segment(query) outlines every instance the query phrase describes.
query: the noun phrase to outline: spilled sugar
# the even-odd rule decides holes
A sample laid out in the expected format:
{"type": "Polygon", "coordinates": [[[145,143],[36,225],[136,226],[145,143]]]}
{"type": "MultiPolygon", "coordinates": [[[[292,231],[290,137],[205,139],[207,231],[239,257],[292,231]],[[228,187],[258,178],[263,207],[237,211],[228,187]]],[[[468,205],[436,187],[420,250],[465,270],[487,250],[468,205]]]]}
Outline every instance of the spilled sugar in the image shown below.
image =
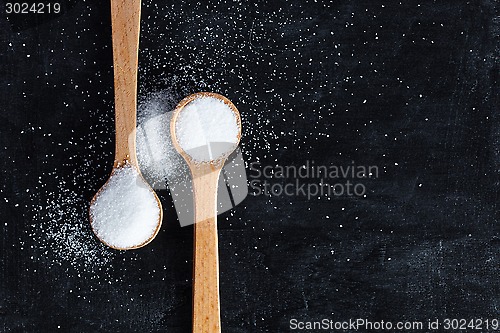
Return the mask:
{"type": "MultiPolygon", "coordinates": [[[[112,150],[104,150],[103,154],[96,156],[95,150],[113,146],[113,136],[103,135],[113,128],[113,114],[96,111],[91,113],[97,120],[89,129],[88,135],[71,137],[59,142],[52,134],[50,146],[53,150],[61,149],[72,152],[66,160],[64,166],[75,171],[66,174],[64,169],[56,168],[40,174],[36,190],[31,192],[33,222],[26,231],[35,243],[33,260],[46,263],[49,267],[65,267],[68,273],[75,272],[92,279],[105,277],[115,260],[125,260],[120,253],[114,251],[97,240],[93,234],[89,222],[89,200],[105,179],[99,179],[95,177],[96,168],[106,170],[112,157],[112,150]]],[[[205,82],[206,70],[193,74],[193,68],[189,67],[182,71],[191,74],[178,77],[167,77],[165,84],[169,88],[150,94],[140,102],[138,109],[137,152],[141,172],[148,182],[156,189],[165,189],[167,181],[173,197],[189,197],[190,187],[184,182],[189,181],[189,170],[183,159],[173,148],[170,135],[170,121],[173,109],[181,98],[193,92],[207,90],[209,86],[205,82]],[[159,150],[162,155],[156,155],[159,150]]],[[[180,210],[187,213],[193,202],[176,200],[184,205],[180,210]]],[[[128,252],[127,260],[137,260],[135,252],[128,252]]],[[[194,218],[190,215],[186,220],[190,221],[194,218]]],[[[262,123],[258,120],[254,125],[262,123]]],[[[265,130],[262,135],[267,136],[265,130]]]]}
{"type": "Polygon", "coordinates": [[[238,142],[239,127],[237,119],[232,109],[225,103],[221,100],[213,97],[200,97],[187,104],[178,115],[175,128],[177,139],[182,149],[194,160],[200,162],[206,162],[219,159],[226,156],[233,151],[238,142]]]}
{"type": "Polygon", "coordinates": [[[140,175],[137,169],[130,165],[116,169],[106,184],[95,199],[90,208],[93,230],[100,239],[107,244],[113,247],[122,249],[138,247],[149,241],[155,234],[159,227],[161,214],[155,194],[140,175]]]}
{"type": "Polygon", "coordinates": [[[34,203],[34,213],[33,220],[37,222],[30,226],[29,235],[37,244],[36,250],[37,254],[33,259],[50,258],[50,265],[60,265],[64,262],[68,263],[75,268],[84,268],[84,272],[93,272],[95,268],[107,267],[113,257],[113,253],[101,243],[96,241],[90,230],[88,223],[88,214],[86,209],[88,201],[84,196],[69,189],[67,184],[62,178],[59,182],[57,190],[49,193],[46,204],[42,205],[37,204],[39,194],[35,193],[30,197],[34,203]]]}

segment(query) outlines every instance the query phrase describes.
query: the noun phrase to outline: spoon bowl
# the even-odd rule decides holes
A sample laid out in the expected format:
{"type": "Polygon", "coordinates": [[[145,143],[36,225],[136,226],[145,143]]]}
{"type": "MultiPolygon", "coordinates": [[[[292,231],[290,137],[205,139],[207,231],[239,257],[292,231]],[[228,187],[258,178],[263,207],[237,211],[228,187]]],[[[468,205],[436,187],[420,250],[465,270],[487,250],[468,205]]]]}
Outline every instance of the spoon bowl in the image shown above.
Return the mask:
{"type": "Polygon", "coordinates": [[[94,233],[102,243],[116,250],[128,250],[140,248],[148,244],[155,238],[161,227],[162,217],[162,208],[158,197],[144,179],[138,168],[128,161],[123,163],[118,167],[114,167],[109,178],[94,196],[90,204],[89,211],[90,224],[94,233]],[[121,189],[116,186],[117,182],[122,182],[121,189]],[[141,191],[141,197],[137,200],[136,195],[141,191]],[[146,205],[142,198],[147,198],[146,205]],[[123,174],[129,175],[124,179],[123,174]]]}
{"type": "MultiPolygon", "coordinates": [[[[171,120],[171,134],[173,145],[175,148],[186,161],[188,165],[195,164],[209,164],[216,165],[225,160],[237,147],[241,138],[241,118],[238,110],[234,104],[229,99],[222,95],[211,92],[199,92],[188,96],[179,103],[173,112],[171,120]],[[179,142],[178,130],[177,128],[179,116],[187,105],[201,99],[213,99],[221,102],[231,110],[235,118],[235,122],[237,130],[234,134],[234,140],[230,142],[220,141],[211,142],[210,149],[216,151],[212,153],[216,158],[208,160],[198,160],[193,156],[198,156],[200,151],[207,147],[202,146],[186,149],[179,142]]],[[[205,128],[205,130],[211,130],[211,128],[205,128]]],[[[203,133],[198,133],[199,135],[203,135],[203,133]]]]}

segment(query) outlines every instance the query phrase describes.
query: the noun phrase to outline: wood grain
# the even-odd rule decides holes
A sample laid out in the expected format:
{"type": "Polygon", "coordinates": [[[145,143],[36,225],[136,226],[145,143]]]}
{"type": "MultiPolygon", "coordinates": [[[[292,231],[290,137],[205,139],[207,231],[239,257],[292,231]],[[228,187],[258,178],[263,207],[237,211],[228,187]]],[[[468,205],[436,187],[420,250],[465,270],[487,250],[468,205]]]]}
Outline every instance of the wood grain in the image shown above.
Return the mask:
{"type": "Polygon", "coordinates": [[[221,333],[220,316],[219,291],[219,268],[218,249],[217,216],[216,208],[218,179],[222,164],[219,166],[214,166],[210,164],[205,164],[201,165],[193,165],[191,169],[193,177],[193,184],[195,204],[194,249],[193,306],[193,333],[221,333]]]}
{"type": "Polygon", "coordinates": [[[115,104],[115,127],[116,131],[115,152],[115,167],[119,166],[125,161],[137,166],[136,144],[137,77],[139,37],[140,27],[141,0],[111,0],[113,54],[114,68],[115,104]]]}

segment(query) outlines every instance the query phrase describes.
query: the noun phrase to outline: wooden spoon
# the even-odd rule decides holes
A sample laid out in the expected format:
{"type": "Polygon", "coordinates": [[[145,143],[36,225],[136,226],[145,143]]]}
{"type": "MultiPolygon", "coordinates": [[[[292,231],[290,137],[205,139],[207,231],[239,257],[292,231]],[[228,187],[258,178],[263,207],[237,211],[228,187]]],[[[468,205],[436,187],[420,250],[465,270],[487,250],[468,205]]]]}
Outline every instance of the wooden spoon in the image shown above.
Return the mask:
{"type": "Polygon", "coordinates": [[[219,94],[203,92],[191,95],[182,100],[174,111],[171,121],[171,133],[173,145],[186,161],[190,169],[193,180],[193,190],[195,211],[194,240],[193,309],[193,333],[221,333],[220,318],[218,241],[217,226],[217,191],[219,175],[227,157],[236,147],[241,137],[241,120],[237,108],[226,98],[219,94]],[[178,116],[186,105],[198,98],[212,97],[223,101],[235,114],[238,126],[238,132],[236,144],[219,159],[206,162],[195,162],[191,157],[179,144],[176,132],[176,123],[178,116]]]}
{"type": "MultiPolygon", "coordinates": [[[[102,242],[115,249],[123,250],[139,248],[149,243],[156,235],[160,228],[162,219],[162,210],[160,201],[154,192],[144,179],[140,173],[136,152],[136,128],[137,78],[138,56],[140,24],[141,0],[111,0],[113,58],[114,66],[115,104],[115,155],[114,166],[111,176],[121,168],[131,166],[139,173],[139,181],[144,181],[143,185],[150,189],[156,200],[160,212],[157,227],[153,235],[147,241],[125,248],[120,248],[111,245],[96,233],[102,242]]],[[[108,183],[109,179],[106,183],[97,193],[92,200],[91,207],[108,183]]],[[[92,225],[92,213],[90,219],[92,225]]]]}

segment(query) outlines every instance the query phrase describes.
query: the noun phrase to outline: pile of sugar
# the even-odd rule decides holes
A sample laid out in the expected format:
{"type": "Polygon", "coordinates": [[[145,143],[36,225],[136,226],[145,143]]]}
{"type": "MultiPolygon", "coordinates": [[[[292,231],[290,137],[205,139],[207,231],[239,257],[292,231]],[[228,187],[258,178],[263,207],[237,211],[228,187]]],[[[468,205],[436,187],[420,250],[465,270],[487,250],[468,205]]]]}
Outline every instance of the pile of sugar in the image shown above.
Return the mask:
{"type": "Polygon", "coordinates": [[[168,91],[154,94],[140,104],[138,110],[137,143],[137,155],[141,172],[144,177],[151,187],[156,190],[167,188],[167,180],[170,183],[182,181],[189,177],[189,171],[183,159],[178,153],[173,146],[170,131],[170,123],[172,112],[167,112],[174,108],[178,101],[179,97],[168,91]]]}
{"type": "Polygon", "coordinates": [[[159,226],[161,213],[154,193],[141,176],[136,168],[130,165],[127,165],[116,170],[112,175],[110,179],[90,207],[90,212],[94,231],[99,238],[109,245],[121,249],[136,247],[143,244],[152,238],[159,226]]]}
{"type": "Polygon", "coordinates": [[[195,161],[204,162],[215,160],[225,157],[232,152],[238,143],[239,125],[236,116],[231,108],[221,100],[213,97],[200,97],[187,104],[178,115],[175,127],[177,140],[182,149],[195,161]]]}

